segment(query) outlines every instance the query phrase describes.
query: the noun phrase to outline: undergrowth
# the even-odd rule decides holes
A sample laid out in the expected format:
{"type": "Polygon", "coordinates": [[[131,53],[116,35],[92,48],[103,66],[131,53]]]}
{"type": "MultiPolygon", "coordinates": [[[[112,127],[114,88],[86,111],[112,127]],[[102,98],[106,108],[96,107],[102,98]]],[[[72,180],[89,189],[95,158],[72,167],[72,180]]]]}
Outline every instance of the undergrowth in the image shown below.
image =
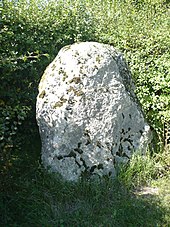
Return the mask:
{"type": "MultiPolygon", "coordinates": [[[[148,226],[169,226],[170,222],[170,214],[169,199],[170,190],[169,186],[170,180],[170,173],[169,150],[167,150],[161,154],[152,156],[148,153],[142,156],[135,153],[129,163],[120,170],[116,179],[105,177],[101,179],[80,179],[78,183],[65,181],[57,174],[53,174],[49,173],[37,162],[29,168],[30,162],[26,163],[25,169],[20,172],[13,174],[14,178],[8,179],[8,184],[6,184],[6,191],[0,190],[0,226],[45,226],[49,227],[54,226],[88,226],[113,226],[117,227],[138,226],[144,227],[148,226]],[[159,195],[151,195],[148,197],[136,195],[135,190],[144,186],[159,187],[159,195]]],[[[31,146],[26,149],[31,149],[31,146]]]]}
{"type": "Polygon", "coordinates": [[[117,227],[138,226],[168,226],[168,207],[165,207],[160,198],[160,197],[153,196],[151,199],[147,199],[137,196],[126,188],[120,181],[107,178],[98,181],[82,180],[77,183],[65,182],[57,175],[49,174],[41,168],[37,169],[33,169],[28,173],[19,178],[15,190],[8,191],[8,195],[4,196],[1,193],[0,220],[0,226],[48,226],[88,226],[113,226],[117,227]],[[165,219],[165,213],[167,216],[165,219]]]}
{"type": "Polygon", "coordinates": [[[143,155],[139,152],[135,152],[132,156],[128,163],[119,167],[119,172],[118,177],[122,183],[123,181],[124,185],[128,188],[135,188],[140,187],[144,185],[150,185],[154,179],[155,180],[156,180],[160,178],[167,177],[170,175],[170,149],[167,148],[167,149],[162,152],[163,153],[159,153],[151,154],[148,150],[145,155],[144,153],[143,155]]]}

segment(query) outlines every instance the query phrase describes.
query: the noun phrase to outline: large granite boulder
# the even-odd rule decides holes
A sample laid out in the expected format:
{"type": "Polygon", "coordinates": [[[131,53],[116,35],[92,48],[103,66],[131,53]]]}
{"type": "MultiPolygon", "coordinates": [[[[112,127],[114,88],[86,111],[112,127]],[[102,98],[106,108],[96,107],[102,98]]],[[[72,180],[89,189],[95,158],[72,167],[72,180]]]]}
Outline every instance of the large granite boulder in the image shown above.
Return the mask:
{"type": "Polygon", "coordinates": [[[45,166],[56,172],[60,173],[64,179],[69,180],[77,181],[83,174],[104,176],[103,175],[115,176],[115,167],[117,163],[128,161],[133,152],[139,150],[145,151],[147,145],[150,137],[150,129],[144,118],[143,114],[134,93],[134,87],[129,70],[121,54],[111,46],[94,42],[83,42],[62,48],[52,63],[47,67],[39,85],[39,93],[37,99],[37,120],[39,127],[42,144],[42,160],[45,166]]]}

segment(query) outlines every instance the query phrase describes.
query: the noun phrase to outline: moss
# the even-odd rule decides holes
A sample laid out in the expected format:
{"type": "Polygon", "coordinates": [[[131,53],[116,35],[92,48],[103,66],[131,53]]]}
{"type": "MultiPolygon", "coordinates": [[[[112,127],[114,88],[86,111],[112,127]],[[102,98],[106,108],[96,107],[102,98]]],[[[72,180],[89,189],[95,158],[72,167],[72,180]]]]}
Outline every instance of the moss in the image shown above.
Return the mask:
{"type": "Polygon", "coordinates": [[[58,72],[60,76],[61,74],[63,76],[62,80],[65,81],[66,79],[67,77],[68,79],[68,76],[66,72],[65,72],[62,68],[61,66],[58,72]]]}
{"type": "Polygon", "coordinates": [[[79,90],[80,91],[76,91],[75,94],[75,95],[80,96],[81,96],[85,93],[83,91],[79,90]]]}
{"type": "Polygon", "coordinates": [[[71,47],[71,45],[68,45],[64,47],[63,46],[62,51],[66,51],[70,49],[71,47]]]}
{"type": "Polygon", "coordinates": [[[64,103],[68,100],[63,97],[61,97],[60,100],[64,103]]]}
{"type": "Polygon", "coordinates": [[[80,68],[80,73],[83,74],[83,64],[80,68]]]}
{"type": "Polygon", "coordinates": [[[53,107],[53,108],[57,108],[63,106],[63,102],[59,101],[55,103],[53,107]]]}
{"type": "Polygon", "coordinates": [[[53,64],[51,67],[52,71],[54,71],[56,67],[56,64],[53,64]]]}
{"type": "Polygon", "coordinates": [[[68,88],[68,92],[69,92],[73,91],[74,93],[74,95],[79,96],[83,95],[85,93],[81,90],[76,90],[74,87],[70,86],[69,90],[68,88]]]}
{"type": "Polygon", "coordinates": [[[65,72],[62,68],[61,66],[58,72],[60,74],[66,73],[65,72]]]}
{"type": "Polygon", "coordinates": [[[47,74],[48,76],[48,70],[47,72],[48,66],[41,78],[40,84],[39,85],[39,89],[42,90],[44,86],[44,82],[46,79],[47,74]]]}
{"type": "Polygon", "coordinates": [[[99,65],[101,61],[101,60],[100,56],[99,55],[96,57],[96,61],[99,65]]]}
{"type": "Polygon", "coordinates": [[[81,82],[81,81],[80,77],[75,77],[68,82],[71,83],[73,82],[77,84],[81,82]]]}
{"type": "Polygon", "coordinates": [[[44,98],[44,97],[46,93],[44,89],[39,96],[39,98],[44,98]]]}
{"type": "Polygon", "coordinates": [[[60,101],[56,102],[53,107],[53,108],[57,108],[63,106],[63,105],[67,100],[68,99],[64,99],[62,96],[60,99],[60,101]]]}
{"type": "Polygon", "coordinates": [[[72,90],[75,94],[76,89],[71,86],[70,86],[68,90],[66,91],[71,92],[72,90]]]}
{"type": "Polygon", "coordinates": [[[63,76],[62,80],[65,81],[68,77],[67,73],[64,71],[63,72],[63,76]]]}

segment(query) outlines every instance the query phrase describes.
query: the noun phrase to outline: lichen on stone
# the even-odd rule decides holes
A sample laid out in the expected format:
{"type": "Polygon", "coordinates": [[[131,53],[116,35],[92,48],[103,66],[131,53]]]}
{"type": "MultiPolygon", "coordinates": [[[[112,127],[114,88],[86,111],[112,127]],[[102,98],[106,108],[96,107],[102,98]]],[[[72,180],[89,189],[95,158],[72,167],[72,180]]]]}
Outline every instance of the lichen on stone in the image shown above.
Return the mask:
{"type": "Polygon", "coordinates": [[[69,50],[71,47],[71,45],[68,45],[62,48],[64,49],[61,50],[65,51],[69,50]]]}
{"type": "Polygon", "coordinates": [[[44,89],[39,95],[40,96],[38,97],[43,99],[46,93],[44,89]]]}
{"type": "Polygon", "coordinates": [[[77,84],[80,83],[81,83],[81,78],[79,77],[75,77],[69,81],[69,83],[73,83],[73,82],[77,84]]]}
{"type": "Polygon", "coordinates": [[[64,179],[69,180],[76,181],[84,175],[93,177],[97,176],[101,177],[106,175],[114,178],[116,174],[116,165],[121,162],[127,162],[131,157],[133,152],[137,150],[145,151],[150,139],[150,129],[144,117],[140,106],[134,92],[134,86],[129,69],[121,53],[114,49],[112,46],[93,42],[84,42],[68,46],[60,50],[58,55],[46,70],[40,82],[39,89],[39,94],[37,97],[37,122],[39,126],[42,143],[42,160],[45,166],[56,172],[60,173],[64,179]]]}
{"type": "Polygon", "coordinates": [[[61,97],[59,101],[54,104],[53,107],[54,108],[62,107],[64,103],[68,102],[67,101],[67,99],[66,99],[62,97],[61,97]]]}

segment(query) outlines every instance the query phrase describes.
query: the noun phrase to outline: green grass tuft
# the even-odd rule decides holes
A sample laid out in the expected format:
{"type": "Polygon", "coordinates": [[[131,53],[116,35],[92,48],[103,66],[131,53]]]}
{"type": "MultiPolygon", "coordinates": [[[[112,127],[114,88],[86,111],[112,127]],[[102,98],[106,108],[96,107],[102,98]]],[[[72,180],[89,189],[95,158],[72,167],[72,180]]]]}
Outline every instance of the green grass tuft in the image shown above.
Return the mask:
{"type": "Polygon", "coordinates": [[[149,151],[144,155],[142,155],[139,153],[134,153],[128,164],[120,166],[119,174],[118,178],[129,188],[138,187],[145,185],[150,185],[153,179],[157,179],[163,177],[167,177],[170,173],[170,149],[166,149],[161,153],[151,155],[149,151]]]}

